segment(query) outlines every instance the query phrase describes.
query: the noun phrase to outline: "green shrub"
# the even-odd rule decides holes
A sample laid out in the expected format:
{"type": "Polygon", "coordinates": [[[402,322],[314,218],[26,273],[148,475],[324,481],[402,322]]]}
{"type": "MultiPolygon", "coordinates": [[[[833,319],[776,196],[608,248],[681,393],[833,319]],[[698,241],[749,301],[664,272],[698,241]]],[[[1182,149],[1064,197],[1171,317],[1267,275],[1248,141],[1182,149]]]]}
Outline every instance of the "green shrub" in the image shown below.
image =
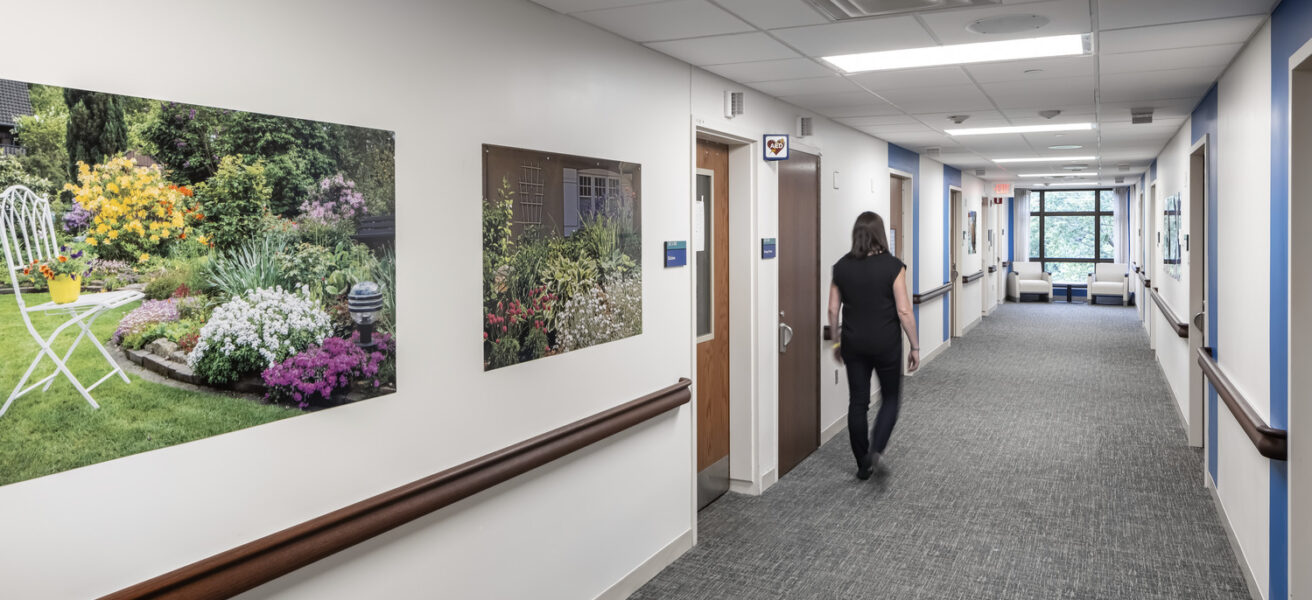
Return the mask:
{"type": "Polygon", "coordinates": [[[53,212],[57,212],[61,203],[56,192],[56,184],[50,180],[36,175],[25,169],[20,159],[8,155],[0,157],[0,192],[14,185],[23,185],[39,195],[47,197],[51,203],[53,212]]]}
{"type": "Polygon", "coordinates": [[[334,254],[320,245],[303,242],[289,248],[277,256],[283,273],[282,278],[289,288],[309,287],[312,297],[322,300],[326,279],[334,268],[334,254]]]}
{"type": "Polygon", "coordinates": [[[283,285],[283,270],[279,257],[285,250],[287,243],[283,236],[274,234],[266,234],[242,245],[226,254],[212,257],[207,264],[205,271],[206,288],[216,291],[228,298],[238,297],[249,290],[277,287],[283,285]]]}
{"type": "Polygon", "coordinates": [[[265,166],[261,163],[247,164],[242,156],[225,156],[220,162],[217,170],[211,178],[197,185],[195,192],[206,218],[204,229],[218,251],[225,252],[243,244],[261,232],[264,214],[268,211],[272,191],[265,177],[265,166]]]}

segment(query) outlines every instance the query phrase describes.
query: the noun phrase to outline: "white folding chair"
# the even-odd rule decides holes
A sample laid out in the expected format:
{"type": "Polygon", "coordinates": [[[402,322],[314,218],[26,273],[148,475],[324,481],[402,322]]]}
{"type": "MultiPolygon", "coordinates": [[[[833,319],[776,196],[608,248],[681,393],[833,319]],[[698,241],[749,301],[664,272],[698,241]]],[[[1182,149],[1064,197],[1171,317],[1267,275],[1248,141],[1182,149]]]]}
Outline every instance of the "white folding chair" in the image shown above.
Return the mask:
{"type": "Polygon", "coordinates": [[[0,193],[0,237],[18,309],[30,333],[40,346],[40,350],[0,410],[2,417],[15,400],[40,386],[45,392],[61,372],[93,408],[100,408],[89,392],[115,375],[130,383],[128,377],[91,330],[93,322],[107,311],[143,298],[143,293],[136,291],[124,291],[84,294],[72,303],[60,304],[49,302],[30,307],[25,304],[20,287],[20,272],[32,260],[47,261],[59,255],[52,215],[47,198],[40,197],[24,186],[14,185],[0,193]],[[84,386],[70,370],[66,363],[84,338],[89,339],[113,369],[90,386],[84,386]],[[42,336],[32,322],[31,315],[35,313],[54,313],[64,312],[70,317],[47,336],[42,336]],[[62,357],[53,348],[53,343],[63,331],[76,324],[80,329],[78,336],[62,357]],[[55,364],[54,372],[29,386],[24,387],[41,361],[48,356],[55,364]]]}

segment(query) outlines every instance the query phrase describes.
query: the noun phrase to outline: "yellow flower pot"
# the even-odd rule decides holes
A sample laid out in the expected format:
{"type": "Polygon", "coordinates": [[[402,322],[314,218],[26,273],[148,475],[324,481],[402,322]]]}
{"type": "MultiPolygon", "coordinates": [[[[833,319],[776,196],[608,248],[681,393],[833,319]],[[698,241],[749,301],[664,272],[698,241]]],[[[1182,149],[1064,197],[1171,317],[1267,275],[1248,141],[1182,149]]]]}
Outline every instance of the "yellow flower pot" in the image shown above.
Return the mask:
{"type": "Polygon", "coordinates": [[[80,295],[80,291],[81,277],[72,277],[68,275],[61,275],[48,281],[50,295],[53,302],[57,304],[64,304],[76,301],[80,295]]]}

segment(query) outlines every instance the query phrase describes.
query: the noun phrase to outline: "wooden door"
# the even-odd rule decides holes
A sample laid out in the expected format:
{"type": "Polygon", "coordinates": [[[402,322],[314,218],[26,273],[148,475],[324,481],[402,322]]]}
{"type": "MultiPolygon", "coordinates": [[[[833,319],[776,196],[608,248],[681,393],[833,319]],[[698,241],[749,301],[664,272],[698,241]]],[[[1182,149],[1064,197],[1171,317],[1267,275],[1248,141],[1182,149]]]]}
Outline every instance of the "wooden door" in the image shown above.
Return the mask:
{"type": "Polygon", "coordinates": [[[729,489],[729,325],[728,146],[698,139],[697,146],[697,192],[693,202],[693,217],[702,224],[694,229],[694,237],[700,231],[702,240],[691,239],[696,263],[696,293],[697,431],[698,500],[700,508],[705,506],[729,489]]]}
{"type": "Polygon", "coordinates": [[[781,162],[779,173],[779,231],[778,248],[780,325],[779,330],[779,475],[783,476],[819,447],[819,369],[821,337],[820,326],[819,231],[819,158],[794,150],[791,159],[781,162]]]}
{"type": "Polygon", "coordinates": [[[952,238],[949,242],[950,252],[950,264],[949,281],[952,287],[952,293],[945,301],[945,310],[950,311],[950,337],[959,337],[958,324],[959,300],[963,286],[959,265],[964,253],[963,219],[964,221],[962,194],[960,190],[950,189],[950,201],[951,223],[950,232],[952,238]]]}

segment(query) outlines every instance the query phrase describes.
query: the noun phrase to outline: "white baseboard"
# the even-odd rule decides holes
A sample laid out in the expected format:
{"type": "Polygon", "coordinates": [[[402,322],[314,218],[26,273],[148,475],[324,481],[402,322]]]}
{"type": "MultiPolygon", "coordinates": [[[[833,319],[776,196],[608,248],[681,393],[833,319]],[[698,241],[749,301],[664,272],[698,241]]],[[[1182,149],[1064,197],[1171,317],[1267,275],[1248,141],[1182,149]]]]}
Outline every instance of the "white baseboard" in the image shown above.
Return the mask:
{"type": "MultiPolygon", "coordinates": [[[[920,369],[923,369],[929,362],[943,353],[951,346],[951,340],[949,339],[921,358],[920,365],[920,369]]],[[[916,373],[911,373],[907,376],[915,376],[916,373]]]]}
{"type": "Polygon", "coordinates": [[[1203,477],[1205,486],[1209,492],[1221,521],[1234,556],[1239,565],[1253,600],[1265,600],[1265,595],[1257,583],[1250,566],[1244,555],[1229,518],[1220,499],[1217,488],[1208,471],[1204,468],[1203,477]]]}
{"type": "Polygon", "coordinates": [[[976,319],[970,323],[964,326],[961,338],[967,335],[982,322],[982,318],[976,319]]]}
{"type": "Polygon", "coordinates": [[[598,600],[624,600],[693,547],[693,531],[689,530],[674,540],[597,597],[598,600]]]}
{"type": "Polygon", "coordinates": [[[820,444],[823,445],[833,438],[846,430],[847,419],[845,415],[835,420],[835,422],[822,430],[820,444]]]}
{"type": "Polygon", "coordinates": [[[759,486],[756,482],[746,480],[734,479],[730,479],[730,491],[742,494],[756,496],[760,495],[766,490],[778,481],[778,476],[777,469],[772,469],[771,471],[762,476],[759,486]]]}

